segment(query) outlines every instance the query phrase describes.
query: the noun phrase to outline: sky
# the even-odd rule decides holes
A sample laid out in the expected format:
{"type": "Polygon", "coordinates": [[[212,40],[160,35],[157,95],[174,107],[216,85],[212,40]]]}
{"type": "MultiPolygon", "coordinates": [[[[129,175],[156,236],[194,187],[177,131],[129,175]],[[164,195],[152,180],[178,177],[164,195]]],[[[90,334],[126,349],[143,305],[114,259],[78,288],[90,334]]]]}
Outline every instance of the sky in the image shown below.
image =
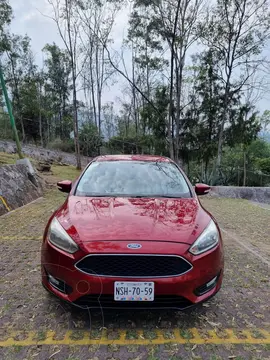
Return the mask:
{"type": "MultiPolygon", "coordinates": [[[[64,47],[63,43],[58,33],[56,26],[52,20],[43,15],[51,15],[51,5],[48,4],[47,0],[8,0],[13,9],[14,18],[11,25],[11,32],[22,35],[27,34],[32,40],[32,47],[35,58],[38,65],[42,65],[42,49],[46,43],[51,43],[56,42],[60,47],[64,47]]],[[[128,25],[128,17],[129,9],[125,7],[118,15],[115,20],[115,25],[111,36],[114,42],[112,46],[112,51],[121,52],[121,47],[122,41],[126,34],[128,25]]],[[[124,98],[123,91],[124,87],[127,85],[126,80],[119,78],[119,81],[113,85],[111,85],[104,90],[104,102],[113,101],[118,108],[119,106],[119,98],[124,98]]],[[[261,94],[256,105],[260,112],[270,108],[270,83],[266,93],[261,94]]],[[[270,59],[270,43],[268,47],[265,51],[265,55],[270,59]]],[[[126,53],[125,56],[127,67],[129,63],[130,54],[126,53]]]]}

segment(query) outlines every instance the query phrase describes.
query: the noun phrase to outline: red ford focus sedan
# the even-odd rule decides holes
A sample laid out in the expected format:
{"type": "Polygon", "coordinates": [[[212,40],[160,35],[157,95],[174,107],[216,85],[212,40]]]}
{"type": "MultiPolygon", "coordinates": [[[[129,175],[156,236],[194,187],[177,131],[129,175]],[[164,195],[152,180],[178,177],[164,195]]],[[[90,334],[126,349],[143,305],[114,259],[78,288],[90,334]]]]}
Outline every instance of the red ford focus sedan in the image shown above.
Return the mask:
{"type": "Polygon", "coordinates": [[[73,184],[68,180],[57,183],[60,190],[69,194],[65,202],[51,217],[45,229],[41,253],[42,281],[45,288],[60,298],[83,308],[164,308],[185,309],[202,302],[216,294],[221,287],[224,262],[222,241],[219,228],[215,220],[200,204],[197,195],[203,195],[209,191],[209,186],[202,184],[197,184],[194,189],[183,172],[172,160],[162,157],[135,155],[114,155],[96,157],[73,184]]]}

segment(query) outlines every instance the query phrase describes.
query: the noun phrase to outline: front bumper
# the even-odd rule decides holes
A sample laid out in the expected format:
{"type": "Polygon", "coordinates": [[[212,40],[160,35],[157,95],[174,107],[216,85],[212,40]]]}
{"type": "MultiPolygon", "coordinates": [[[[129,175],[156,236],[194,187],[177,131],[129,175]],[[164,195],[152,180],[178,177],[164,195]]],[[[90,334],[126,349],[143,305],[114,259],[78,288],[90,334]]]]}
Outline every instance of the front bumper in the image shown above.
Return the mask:
{"type": "Polygon", "coordinates": [[[68,254],[56,248],[45,239],[42,248],[42,283],[46,289],[63,300],[81,307],[96,308],[166,308],[185,309],[202,302],[213,296],[219,291],[222,282],[224,261],[223,256],[223,251],[221,243],[215,248],[202,255],[194,256],[188,252],[189,245],[176,243],[157,243],[153,246],[153,242],[147,241],[143,242],[144,253],[153,254],[153,248],[155,249],[155,254],[163,254],[166,247],[166,255],[179,255],[183,257],[191,263],[193,267],[190,271],[180,276],[173,277],[146,279],[155,283],[155,302],[117,302],[113,300],[114,286],[114,281],[142,281],[142,279],[96,276],[86,274],[75,268],[75,263],[89,253],[98,253],[96,249],[102,249],[102,253],[112,254],[113,253],[125,252],[128,254],[134,254],[134,250],[127,249],[128,242],[122,241],[115,246],[115,242],[106,241],[102,242],[92,242],[88,244],[81,250],[74,254],[68,254]],[[201,295],[196,291],[217,276],[217,280],[212,288],[201,295]],[[66,286],[65,291],[60,285],[58,288],[49,281],[49,275],[64,282],[66,286]]]}

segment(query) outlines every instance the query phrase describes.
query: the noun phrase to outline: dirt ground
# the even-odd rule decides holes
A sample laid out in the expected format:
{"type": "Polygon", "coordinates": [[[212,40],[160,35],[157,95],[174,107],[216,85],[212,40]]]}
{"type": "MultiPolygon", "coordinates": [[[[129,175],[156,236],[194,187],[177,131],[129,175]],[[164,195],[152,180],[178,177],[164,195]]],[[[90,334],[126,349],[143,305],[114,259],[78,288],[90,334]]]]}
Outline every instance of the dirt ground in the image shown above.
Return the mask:
{"type": "MultiPolygon", "coordinates": [[[[43,288],[40,281],[40,249],[42,233],[49,216],[64,200],[64,196],[53,187],[45,194],[44,198],[0,218],[0,242],[1,246],[0,279],[0,359],[51,359],[72,360],[125,359],[146,360],[167,359],[175,360],[186,359],[205,359],[209,360],[228,359],[244,360],[249,359],[270,359],[270,304],[269,299],[270,211],[243,200],[207,198],[202,199],[203,205],[214,214],[223,230],[226,256],[224,284],[218,295],[202,306],[187,312],[165,311],[152,312],[148,311],[95,311],[87,312],[73,309],[47,293],[43,288]]],[[[60,175],[60,169],[54,168],[54,175],[48,175],[47,180],[53,184],[60,176],[64,178],[74,178],[77,174],[75,170],[65,166],[60,175]]]]}

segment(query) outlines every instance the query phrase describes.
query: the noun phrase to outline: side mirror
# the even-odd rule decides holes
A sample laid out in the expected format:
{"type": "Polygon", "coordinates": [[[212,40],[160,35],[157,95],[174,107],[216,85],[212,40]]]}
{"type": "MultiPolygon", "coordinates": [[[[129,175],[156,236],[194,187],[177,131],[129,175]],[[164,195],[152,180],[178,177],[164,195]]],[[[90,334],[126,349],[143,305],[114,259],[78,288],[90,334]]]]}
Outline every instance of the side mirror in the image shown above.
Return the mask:
{"type": "Polygon", "coordinates": [[[210,191],[211,187],[208,185],[201,183],[195,185],[195,191],[197,195],[204,195],[208,193],[210,191]]]}
{"type": "Polygon", "coordinates": [[[70,193],[72,186],[72,182],[68,180],[62,180],[64,181],[57,182],[58,189],[62,192],[66,193],[70,193]]]}

